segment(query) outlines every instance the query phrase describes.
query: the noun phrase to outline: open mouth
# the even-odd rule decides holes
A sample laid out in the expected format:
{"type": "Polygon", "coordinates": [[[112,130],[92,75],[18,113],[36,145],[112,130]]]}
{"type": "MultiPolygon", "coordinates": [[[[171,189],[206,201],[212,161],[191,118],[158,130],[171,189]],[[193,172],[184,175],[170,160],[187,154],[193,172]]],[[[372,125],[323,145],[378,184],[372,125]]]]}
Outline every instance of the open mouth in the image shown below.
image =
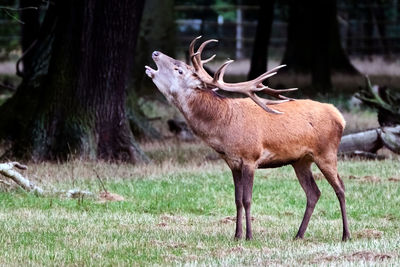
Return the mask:
{"type": "MultiPolygon", "coordinates": [[[[155,70],[150,67],[146,65],[145,68],[146,69],[145,72],[149,77],[153,79],[155,74],[158,70],[155,70]]],[[[159,59],[159,57],[161,53],[157,51],[155,51],[152,53],[152,57],[154,61],[156,64],[157,66],[157,62],[159,59]]]]}
{"type": "Polygon", "coordinates": [[[150,67],[146,65],[145,68],[146,70],[145,71],[146,75],[153,79],[155,74],[158,70],[155,70],[150,67]]]}

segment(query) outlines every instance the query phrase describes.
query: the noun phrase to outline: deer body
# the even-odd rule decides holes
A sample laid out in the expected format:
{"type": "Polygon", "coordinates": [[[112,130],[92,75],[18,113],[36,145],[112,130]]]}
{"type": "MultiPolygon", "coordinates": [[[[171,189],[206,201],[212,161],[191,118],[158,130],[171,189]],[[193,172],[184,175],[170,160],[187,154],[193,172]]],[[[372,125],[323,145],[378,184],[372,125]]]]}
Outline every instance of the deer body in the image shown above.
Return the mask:
{"type": "MultiPolygon", "coordinates": [[[[159,69],[156,71],[146,66],[146,74],[150,77],[167,99],[181,111],[194,133],[198,136],[217,152],[226,161],[232,172],[235,188],[235,199],[237,214],[235,238],[242,238],[242,218],[244,208],[246,219],[246,238],[251,240],[252,236],[250,213],[254,174],[255,169],[276,167],[291,164],[306,195],[307,199],[306,211],[299,229],[296,238],[303,238],[311,215],[320,196],[320,192],[311,173],[311,164],[315,162],[335,191],[339,200],[342,215],[343,227],[343,241],[350,238],[347,222],[344,191],[344,185],[337,172],[337,150],[343,130],[345,126],[345,122],[338,110],[331,105],[308,100],[282,101],[268,101],[267,104],[276,104],[277,110],[265,107],[262,100],[249,93],[249,98],[224,98],[208,88],[206,84],[216,85],[231,91],[234,85],[221,82],[217,83],[200,71],[196,71],[196,66],[201,61],[194,59],[197,53],[192,56],[195,69],[181,62],[171,58],[159,52],[153,52],[153,58],[159,69]]],[[[245,92],[244,87],[247,83],[240,83],[241,92],[245,92]]],[[[274,89],[270,91],[274,96],[279,96],[274,89]]],[[[258,91],[260,87],[256,84],[253,89],[258,91]]],[[[219,72],[223,73],[225,69],[216,71],[216,77],[219,72]]]]}
{"type": "Polygon", "coordinates": [[[332,105],[306,100],[297,100],[279,104],[279,110],[285,114],[277,115],[267,113],[248,98],[244,99],[222,98],[209,91],[200,91],[183,100],[187,102],[181,110],[193,132],[220,154],[227,162],[230,167],[235,167],[242,162],[248,163],[260,168],[277,167],[288,164],[307,156],[313,157],[335,149],[339,143],[345,123],[341,115],[332,105]],[[327,127],[327,123],[332,125],[327,127]]]}

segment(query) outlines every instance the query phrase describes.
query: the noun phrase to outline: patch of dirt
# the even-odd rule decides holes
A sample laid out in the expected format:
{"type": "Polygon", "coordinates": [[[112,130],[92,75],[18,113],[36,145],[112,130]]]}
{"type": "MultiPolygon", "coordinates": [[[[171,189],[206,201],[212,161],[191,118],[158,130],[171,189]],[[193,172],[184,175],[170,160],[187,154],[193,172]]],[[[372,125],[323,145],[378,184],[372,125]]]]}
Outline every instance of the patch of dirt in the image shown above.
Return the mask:
{"type": "Polygon", "coordinates": [[[355,238],[362,238],[373,239],[377,239],[381,238],[383,233],[381,231],[373,229],[364,229],[360,231],[358,231],[353,234],[355,238]]]}
{"type": "Polygon", "coordinates": [[[358,180],[360,182],[369,182],[376,183],[381,182],[381,179],[379,177],[375,176],[370,176],[358,177],[353,175],[349,175],[351,176],[348,176],[348,179],[354,180],[358,180]]]}
{"type": "Polygon", "coordinates": [[[172,224],[172,225],[175,224],[180,225],[181,229],[188,223],[188,219],[181,216],[176,216],[168,214],[164,214],[160,216],[161,222],[156,225],[158,227],[166,227],[172,224]]]}
{"type": "Polygon", "coordinates": [[[391,177],[387,180],[389,181],[396,182],[400,182],[400,178],[395,177],[391,177]]]}
{"type": "Polygon", "coordinates": [[[158,247],[178,248],[183,248],[187,247],[187,244],[183,243],[166,242],[158,240],[152,240],[151,239],[150,244],[158,247]]]}
{"type": "Polygon", "coordinates": [[[347,261],[357,261],[361,260],[370,261],[381,261],[392,258],[392,255],[387,254],[377,253],[369,251],[361,251],[351,254],[343,255],[339,256],[335,256],[333,255],[320,257],[315,259],[311,261],[311,263],[316,264],[320,264],[323,262],[329,262],[346,260],[347,261]]]}
{"type": "Polygon", "coordinates": [[[249,249],[244,247],[241,245],[237,245],[237,246],[229,248],[219,249],[217,249],[212,252],[213,256],[221,258],[225,257],[229,255],[236,254],[243,254],[249,251],[249,249]]]}
{"type": "Polygon", "coordinates": [[[110,201],[124,201],[124,197],[121,196],[117,194],[104,191],[103,191],[99,193],[99,203],[104,203],[110,201]]]}
{"type": "Polygon", "coordinates": [[[395,220],[398,218],[392,214],[388,213],[390,214],[387,214],[383,217],[386,219],[390,221],[395,220]]]}
{"type": "Polygon", "coordinates": [[[159,227],[166,227],[168,224],[164,222],[162,222],[156,225],[159,227]]]}
{"type": "Polygon", "coordinates": [[[231,223],[236,222],[236,217],[230,216],[224,218],[219,221],[220,223],[227,224],[231,223]]]}
{"type": "Polygon", "coordinates": [[[177,223],[184,224],[188,222],[188,219],[181,216],[176,216],[168,214],[164,214],[160,217],[162,221],[170,222],[173,223],[177,223]]]}
{"type": "Polygon", "coordinates": [[[227,251],[235,253],[240,253],[248,249],[243,247],[244,246],[239,245],[237,246],[232,248],[227,251]]]}
{"type": "MultiPolygon", "coordinates": [[[[231,223],[236,222],[236,217],[233,216],[229,216],[224,218],[218,221],[221,222],[219,223],[227,224],[231,223]]],[[[255,221],[255,217],[251,216],[251,221],[255,221]]],[[[243,221],[245,221],[245,218],[243,218],[243,221]]]]}
{"type": "Polygon", "coordinates": [[[382,180],[378,177],[374,176],[364,176],[363,179],[364,181],[369,182],[379,182],[382,180]]]}
{"type": "Polygon", "coordinates": [[[354,254],[345,256],[346,260],[352,261],[353,260],[358,260],[377,261],[381,261],[383,260],[392,258],[392,256],[387,254],[376,253],[368,251],[359,251],[361,252],[352,253],[354,254]]]}

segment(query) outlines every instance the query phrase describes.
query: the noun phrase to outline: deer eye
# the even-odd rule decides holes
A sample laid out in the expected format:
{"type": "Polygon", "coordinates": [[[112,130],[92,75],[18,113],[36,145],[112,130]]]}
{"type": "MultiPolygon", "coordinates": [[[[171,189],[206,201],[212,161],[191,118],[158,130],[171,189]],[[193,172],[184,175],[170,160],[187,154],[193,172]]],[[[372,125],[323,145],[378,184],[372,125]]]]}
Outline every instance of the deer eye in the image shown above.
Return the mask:
{"type": "Polygon", "coordinates": [[[183,73],[183,71],[179,69],[178,68],[178,73],[182,75],[183,73]]]}

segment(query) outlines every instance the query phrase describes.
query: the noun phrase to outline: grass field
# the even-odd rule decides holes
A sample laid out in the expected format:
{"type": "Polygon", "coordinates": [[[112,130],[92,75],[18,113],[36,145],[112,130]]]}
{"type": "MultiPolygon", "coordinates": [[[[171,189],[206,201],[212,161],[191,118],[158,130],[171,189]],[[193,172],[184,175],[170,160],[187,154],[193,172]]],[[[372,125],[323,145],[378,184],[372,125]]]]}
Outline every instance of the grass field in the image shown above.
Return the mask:
{"type": "Polygon", "coordinates": [[[143,147],[154,160],[152,164],[140,166],[124,164],[96,163],[76,161],[58,165],[48,163],[31,165],[24,174],[48,190],[54,191],[73,188],[85,189],[97,194],[101,189],[93,169],[99,173],[109,191],[124,196],[126,201],[100,203],[96,197],[86,197],[82,199],[68,199],[59,194],[37,197],[15,188],[1,187],[0,196],[0,265],[64,265],[181,265],[185,264],[214,265],[363,265],[396,265],[400,260],[400,165],[398,159],[379,161],[339,161],[339,170],[347,188],[347,204],[352,240],[345,243],[341,242],[341,225],[339,205],[333,190],[315,168],[314,172],[322,195],[317,205],[304,240],[294,242],[293,238],[300,224],[305,207],[305,196],[291,167],[256,171],[252,211],[254,241],[234,241],[235,211],[233,184],[229,169],[220,161],[205,161],[204,157],[211,151],[200,144],[185,144],[180,147],[149,144],[143,147]]]}

